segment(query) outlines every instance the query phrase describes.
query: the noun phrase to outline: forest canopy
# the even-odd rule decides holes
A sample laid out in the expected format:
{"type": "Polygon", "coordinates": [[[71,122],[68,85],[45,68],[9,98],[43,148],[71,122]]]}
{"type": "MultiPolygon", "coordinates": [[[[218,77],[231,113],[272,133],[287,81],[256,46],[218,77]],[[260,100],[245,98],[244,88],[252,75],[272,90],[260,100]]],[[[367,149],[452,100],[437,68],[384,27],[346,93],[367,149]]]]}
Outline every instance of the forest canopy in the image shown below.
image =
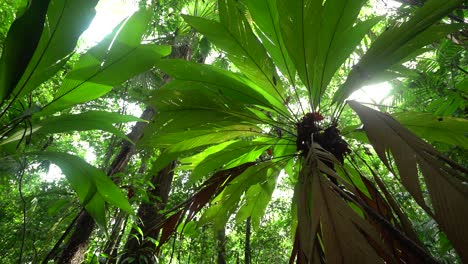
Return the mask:
{"type": "Polygon", "coordinates": [[[467,225],[468,207],[467,151],[468,147],[467,98],[467,0],[254,0],[115,1],[95,0],[8,0],[0,3],[0,226],[0,257],[2,263],[415,263],[468,263],[467,225]],[[118,4],[134,10],[94,43],[85,41],[86,30],[107,22],[98,13],[117,9],[118,4]]]}

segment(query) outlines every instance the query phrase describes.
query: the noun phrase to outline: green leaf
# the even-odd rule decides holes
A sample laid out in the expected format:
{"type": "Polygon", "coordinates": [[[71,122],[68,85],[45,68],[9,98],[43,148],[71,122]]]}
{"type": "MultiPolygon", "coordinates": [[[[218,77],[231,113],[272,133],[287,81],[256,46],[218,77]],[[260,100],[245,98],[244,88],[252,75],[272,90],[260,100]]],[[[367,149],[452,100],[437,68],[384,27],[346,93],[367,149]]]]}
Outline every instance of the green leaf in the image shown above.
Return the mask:
{"type": "Polygon", "coordinates": [[[132,227],[133,228],[140,234],[142,238],[144,238],[144,234],[142,230],[137,224],[133,224],[132,227]]]}
{"type": "Polygon", "coordinates": [[[363,38],[370,30],[375,24],[381,20],[381,17],[375,17],[358,23],[352,27],[347,28],[340,32],[336,34],[334,41],[330,45],[327,56],[324,61],[323,75],[319,82],[321,83],[320,88],[321,93],[320,96],[322,96],[324,91],[326,87],[330,82],[335,73],[339,68],[351,54],[359,44],[363,38]]]}
{"type": "Polygon", "coordinates": [[[296,138],[290,137],[284,137],[277,142],[272,150],[272,153],[271,153],[274,158],[281,158],[292,155],[297,152],[296,142],[296,138]]]}
{"type": "Polygon", "coordinates": [[[359,125],[351,125],[343,128],[341,132],[341,135],[347,138],[355,139],[356,140],[363,143],[369,143],[369,141],[366,134],[362,128],[362,124],[357,124],[359,125]]]}
{"type": "Polygon", "coordinates": [[[68,181],[77,194],[80,201],[96,222],[102,227],[106,228],[105,217],[105,201],[116,206],[130,214],[134,214],[133,210],[125,196],[121,192],[119,188],[100,170],[92,166],[80,158],[71,154],[55,152],[42,152],[33,154],[40,159],[46,159],[59,166],[68,181]]]}
{"type": "Polygon", "coordinates": [[[403,125],[419,136],[431,142],[440,142],[456,146],[459,146],[468,149],[468,122],[466,119],[451,117],[438,117],[429,113],[403,112],[391,115],[403,125]]]}
{"type": "Polygon", "coordinates": [[[452,33],[467,27],[466,25],[460,24],[442,24],[440,25],[434,25],[428,28],[409,41],[403,46],[396,50],[392,58],[388,63],[400,64],[409,60],[420,54],[418,50],[427,45],[437,41],[443,38],[452,33]]]}
{"type": "Polygon", "coordinates": [[[96,13],[94,9],[98,1],[96,0],[70,0],[66,1],[51,1],[49,6],[43,31],[39,43],[31,60],[21,79],[13,92],[15,96],[19,98],[30,92],[43,82],[53,76],[68,60],[76,45],[78,39],[84,30],[86,30],[96,13]]]}
{"type": "Polygon", "coordinates": [[[159,90],[155,95],[155,107],[161,111],[166,111],[194,109],[211,109],[214,111],[223,112],[231,115],[235,115],[241,117],[249,117],[253,119],[258,119],[259,117],[253,113],[246,105],[248,101],[244,103],[239,100],[240,98],[233,99],[225,95],[219,88],[219,86],[211,85],[189,81],[174,80],[169,83],[159,90]]]}
{"type": "Polygon", "coordinates": [[[303,1],[298,1],[278,0],[277,2],[279,17],[279,22],[282,36],[285,41],[286,47],[291,59],[293,62],[301,80],[309,90],[312,86],[312,79],[308,78],[313,74],[307,71],[312,70],[307,66],[311,66],[316,55],[317,43],[316,39],[317,34],[320,30],[320,17],[323,9],[322,4],[323,1],[315,0],[305,2],[303,1]]]}
{"type": "Polygon", "coordinates": [[[271,199],[274,190],[276,186],[276,182],[280,172],[280,170],[276,171],[268,171],[271,173],[265,182],[253,185],[246,193],[244,200],[244,203],[239,210],[236,216],[236,221],[239,223],[243,221],[249,217],[251,217],[253,227],[259,227],[261,219],[265,213],[267,206],[271,199]]]}
{"type": "Polygon", "coordinates": [[[246,1],[246,4],[254,22],[258,29],[256,32],[265,48],[283,75],[288,77],[291,82],[294,83],[296,70],[288,53],[287,52],[283,37],[281,33],[279,22],[279,16],[276,1],[274,0],[258,0],[254,1],[246,1]]]}
{"type": "Polygon", "coordinates": [[[348,163],[344,163],[343,167],[339,166],[336,167],[337,173],[341,178],[345,180],[350,184],[366,195],[367,197],[371,198],[369,191],[366,186],[361,177],[360,173],[352,166],[348,163]]]}
{"type": "Polygon", "coordinates": [[[241,124],[250,125],[254,120],[243,118],[229,114],[229,111],[223,112],[218,112],[213,109],[200,109],[194,108],[192,109],[188,109],[166,112],[159,112],[155,119],[155,121],[149,129],[155,130],[153,134],[162,133],[167,133],[180,132],[184,130],[208,130],[241,124]],[[248,123],[247,121],[252,121],[248,123]]]}
{"type": "Polygon", "coordinates": [[[247,191],[250,186],[266,181],[273,173],[280,170],[280,166],[276,163],[272,161],[268,161],[266,162],[260,163],[250,167],[232,181],[218,197],[213,200],[214,205],[207,209],[201,217],[198,224],[202,225],[208,222],[213,222],[215,228],[223,228],[229,217],[234,211],[243,193],[247,191]]]}
{"type": "Polygon", "coordinates": [[[197,226],[196,222],[192,221],[189,222],[183,225],[180,226],[183,227],[183,230],[178,230],[178,232],[183,232],[184,235],[190,237],[196,237],[201,233],[197,232],[197,226]]]}
{"type": "Polygon", "coordinates": [[[40,128],[37,132],[46,133],[58,133],[72,131],[102,130],[112,133],[122,138],[124,138],[130,141],[125,134],[113,126],[112,124],[138,121],[139,122],[146,122],[146,121],[136,117],[128,115],[123,115],[116,113],[101,111],[89,111],[79,114],[66,114],[58,116],[49,117],[45,119],[37,124],[40,128]]]}
{"type": "MultiPolygon", "coordinates": [[[[49,134],[76,131],[101,130],[109,132],[117,136],[130,141],[130,139],[120,130],[113,126],[113,124],[118,123],[140,121],[147,122],[136,117],[128,115],[123,115],[116,113],[101,111],[89,111],[78,114],[66,114],[58,116],[54,116],[46,118],[38,122],[33,124],[31,132],[35,134],[49,134]]],[[[0,142],[1,145],[20,140],[24,135],[24,131],[20,130],[13,134],[11,136],[0,142]]]]}
{"type": "Polygon", "coordinates": [[[0,62],[0,102],[2,103],[11,93],[26,69],[34,53],[39,42],[40,37],[43,30],[46,13],[50,0],[46,0],[42,1],[33,1],[30,6],[22,16],[14,21],[9,30],[5,41],[0,62]],[[28,31],[28,35],[24,33],[28,31]]]}
{"type": "Polygon", "coordinates": [[[95,185],[98,192],[105,201],[110,204],[117,207],[130,214],[135,214],[128,200],[119,187],[116,186],[109,177],[103,173],[95,175],[92,180],[95,185]]]}
{"type": "Polygon", "coordinates": [[[170,133],[162,133],[150,138],[150,139],[144,143],[149,143],[155,146],[167,148],[170,147],[175,151],[187,150],[206,145],[207,142],[203,142],[204,139],[211,139],[213,140],[211,144],[216,144],[236,137],[245,136],[243,137],[253,136],[262,132],[257,126],[240,124],[238,125],[227,126],[205,130],[192,130],[170,133]]]}
{"type": "Polygon", "coordinates": [[[154,95],[154,99],[153,103],[159,112],[149,130],[153,132],[147,133],[153,135],[164,133],[179,132],[182,130],[199,130],[220,129],[225,126],[243,125],[275,122],[264,113],[268,108],[262,112],[250,105],[245,105],[239,102],[237,98],[234,100],[223,93],[218,86],[188,81],[174,80],[169,83],[157,91],[154,95]]]}
{"type": "Polygon", "coordinates": [[[314,100],[314,105],[318,104],[329,82],[337,70],[358,46],[362,39],[369,31],[381,18],[377,17],[360,22],[355,21],[362,7],[367,2],[364,0],[329,0],[325,2],[319,34],[316,38],[318,42],[317,51],[317,57],[313,66],[313,76],[308,76],[313,79],[313,85],[312,96],[314,100]]]}
{"type": "Polygon", "coordinates": [[[444,24],[438,25],[433,25],[438,21],[463,3],[463,0],[449,0],[445,1],[431,0],[426,2],[422,8],[418,9],[412,17],[407,21],[401,24],[397,24],[382,33],[372,45],[357,65],[354,66],[347,78],[346,82],[338,89],[333,98],[334,102],[341,103],[353,92],[361,87],[363,83],[398,63],[401,63],[408,59],[417,52],[417,50],[456,30],[467,26],[455,24],[448,25],[444,24]]]}
{"type": "MultiPolygon", "coordinates": [[[[184,158],[180,159],[180,163],[182,163],[178,167],[179,170],[190,170],[192,171],[190,177],[191,178],[193,178],[194,174],[193,175],[193,170],[211,154],[215,154],[224,149],[228,147],[228,146],[237,142],[239,142],[239,140],[231,140],[225,142],[208,147],[202,151],[194,155],[184,158]]],[[[189,185],[191,180],[189,178],[189,185]]]]}
{"type": "Polygon", "coordinates": [[[70,204],[70,200],[66,199],[61,199],[59,200],[53,201],[52,205],[48,206],[47,213],[49,216],[53,216],[57,214],[59,210],[61,210],[65,205],[69,205],[70,204]]]}
{"type": "Polygon", "coordinates": [[[284,105],[269,93],[251,81],[239,75],[213,66],[195,63],[183,60],[178,60],[173,59],[169,60],[163,60],[158,63],[158,67],[169,75],[177,80],[172,82],[155,92],[155,96],[156,104],[160,104],[164,106],[164,101],[170,98],[161,99],[161,95],[172,92],[171,96],[177,93],[178,97],[192,91],[199,92],[208,91],[212,93],[212,96],[222,97],[228,103],[233,102],[244,104],[260,105],[283,113],[288,113],[284,105]]]}
{"type": "Polygon", "coordinates": [[[286,44],[287,49],[302,81],[307,86],[310,105],[315,109],[320,103],[321,97],[324,93],[329,82],[340,66],[356,47],[367,32],[379,19],[375,18],[356,24],[356,19],[362,6],[366,1],[345,0],[347,1],[335,0],[322,1],[318,0],[306,1],[295,1],[279,0],[278,5],[280,22],[283,39],[287,39],[286,44]]]}
{"type": "Polygon", "coordinates": [[[168,148],[169,152],[179,152],[194,149],[198,147],[224,142],[231,139],[241,137],[255,136],[260,132],[252,130],[247,131],[241,130],[229,130],[219,129],[221,130],[216,130],[208,132],[204,135],[184,140],[179,143],[175,144],[168,148]]]}
{"type": "Polygon", "coordinates": [[[219,170],[224,170],[232,168],[244,163],[254,161],[270,147],[277,142],[277,139],[267,138],[257,138],[252,141],[239,141],[222,143],[221,147],[218,145],[211,147],[191,157],[180,160],[182,164],[191,164],[191,166],[184,166],[185,169],[192,167],[194,167],[187,184],[190,185],[196,182],[210,173],[219,170]]]}
{"type": "Polygon", "coordinates": [[[84,206],[86,211],[90,214],[95,221],[101,228],[107,232],[107,227],[105,209],[105,202],[103,198],[98,194],[96,193],[84,206]]]}
{"type": "Polygon", "coordinates": [[[238,126],[223,127],[219,129],[207,130],[199,130],[176,133],[162,134],[161,139],[158,135],[152,143],[151,137],[147,140],[141,142],[142,145],[152,144],[154,146],[167,147],[161,155],[156,160],[153,164],[153,168],[152,170],[156,172],[168,165],[172,161],[186,153],[207,145],[211,145],[223,142],[235,138],[249,136],[254,136],[258,134],[258,128],[251,126],[238,125],[238,126]],[[246,128],[248,126],[249,130],[242,129],[237,132],[237,128],[246,128]],[[178,137],[177,143],[172,141],[178,137]],[[180,140],[183,138],[187,138],[187,140],[180,140]]]}
{"type": "Polygon", "coordinates": [[[265,49],[253,33],[247,21],[243,15],[238,9],[235,2],[230,0],[223,0],[218,2],[221,22],[217,22],[190,16],[184,16],[185,21],[213,42],[217,46],[228,53],[230,60],[250,79],[272,96],[280,103],[284,103],[284,91],[279,82],[280,80],[277,74],[274,66],[265,49]]]}
{"type": "Polygon", "coordinates": [[[70,73],[66,77],[61,86],[55,95],[53,101],[44,107],[41,115],[47,115],[66,108],[76,104],[86,102],[97,98],[107,93],[115,86],[142,72],[146,71],[155,65],[160,58],[169,54],[170,50],[170,46],[161,46],[150,44],[140,44],[142,36],[145,31],[151,17],[151,12],[143,10],[136,13],[123,24],[121,28],[117,28],[99,44],[91,49],[81,57],[70,73]]]}

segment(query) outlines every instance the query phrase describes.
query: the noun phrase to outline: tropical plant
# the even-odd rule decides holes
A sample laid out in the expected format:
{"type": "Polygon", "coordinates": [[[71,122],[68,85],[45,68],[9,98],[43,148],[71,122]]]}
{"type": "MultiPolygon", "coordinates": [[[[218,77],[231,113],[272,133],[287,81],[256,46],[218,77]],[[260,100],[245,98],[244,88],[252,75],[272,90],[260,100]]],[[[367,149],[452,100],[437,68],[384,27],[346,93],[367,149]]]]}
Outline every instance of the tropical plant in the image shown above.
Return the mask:
{"type": "MultiPolygon", "coordinates": [[[[201,33],[226,54],[235,67],[231,71],[181,60],[164,60],[157,65],[175,79],[155,92],[152,100],[159,113],[145,135],[146,143],[165,149],[152,168],[157,171],[176,159],[180,160],[179,170],[190,170],[189,186],[197,184],[198,190],[187,200],[168,212],[166,220],[152,227],[162,229],[160,243],[166,242],[178,225],[192,221],[203,208],[210,205],[197,222],[201,225],[211,221],[217,229],[223,228],[232,214],[236,213],[236,221],[243,221],[250,217],[254,226],[258,226],[281,174],[285,172],[294,192],[292,204],[294,241],[290,262],[307,263],[432,263],[436,262],[419,241],[404,210],[382,180],[382,176],[362,159],[368,170],[356,166],[354,144],[343,139],[340,134],[341,116],[349,113],[348,105],[358,116],[366,135],[360,139],[371,145],[393,179],[401,184],[416,202],[438,225],[464,262],[468,261],[466,238],[468,230],[463,223],[468,213],[468,188],[466,184],[466,169],[442,155],[432,146],[411,132],[389,115],[346,99],[354,91],[366,84],[400,75],[399,66],[421,52],[422,48],[465,26],[457,23],[447,23],[440,20],[465,2],[461,0],[438,1],[430,0],[404,20],[391,22],[367,48],[364,54],[358,58],[354,51],[361,42],[381,18],[377,17],[362,19],[359,14],[366,1],[315,0],[311,1],[263,0],[253,1],[219,0],[219,21],[192,16],[184,16],[186,22],[201,33]],[[345,62],[353,63],[352,69],[347,68],[345,62]],[[371,181],[365,174],[372,175],[371,181]]],[[[452,131],[461,143],[466,144],[465,131],[452,131]]],[[[458,122],[466,127],[466,120],[460,119],[446,122],[458,122]]]]}

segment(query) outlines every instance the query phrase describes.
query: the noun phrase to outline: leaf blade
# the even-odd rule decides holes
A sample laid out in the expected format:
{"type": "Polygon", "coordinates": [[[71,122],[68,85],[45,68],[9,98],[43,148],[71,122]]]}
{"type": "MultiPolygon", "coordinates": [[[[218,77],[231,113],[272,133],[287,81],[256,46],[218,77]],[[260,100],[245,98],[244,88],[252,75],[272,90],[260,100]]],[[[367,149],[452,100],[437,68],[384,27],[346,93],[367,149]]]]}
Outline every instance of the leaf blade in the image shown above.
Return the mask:
{"type": "Polygon", "coordinates": [[[392,171],[392,167],[387,157],[387,152],[391,152],[400,175],[402,183],[421,207],[439,223],[440,227],[447,235],[452,242],[455,249],[464,261],[468,259],[467,246],[463,239],[468,235],[468,227],[458,225],[467,219],[468,211],[468,187],[464,183],[467,179],[462,175],[466,173],[466,169],[457,166],[439,153],[431,146],[413,134],[390,116],[361,105],[351,100],[349,105],[360,117],[370,142],[385,165],[392,171]],[[426,183],[433,209],[425,201],[419,180],[418,172],[422,174],[426,183]]]}

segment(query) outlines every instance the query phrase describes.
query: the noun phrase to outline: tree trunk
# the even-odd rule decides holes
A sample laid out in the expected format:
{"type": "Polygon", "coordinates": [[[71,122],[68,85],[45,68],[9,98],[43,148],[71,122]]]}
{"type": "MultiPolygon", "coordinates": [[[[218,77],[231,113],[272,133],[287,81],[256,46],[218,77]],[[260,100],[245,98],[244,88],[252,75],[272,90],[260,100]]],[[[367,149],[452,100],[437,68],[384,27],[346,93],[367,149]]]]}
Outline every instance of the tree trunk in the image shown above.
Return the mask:
{"type": "Polygon", "coordinates": [[[150,260],[156,258],[154,256],[156,248],[152,239],[157,240],[159,235],[159,229],[154,229],[150,223],[157,223],[163,220],[164,216],[160,213],[166,206],[168,199],[173,177],[173,172],[176,162],[173,162],[159,172],[156,176],[152,177],[151,183],[153,184],[154,188],[147,190],[148,195],[150,199],[148,203],[142,203],[138,210],[138,217],[140,220],[139,227],[145,236],[144,238],[133,228],[125,246],[124,254],[121,259],[123,262],[126,258],[133,257],[144,257],[150,260]]]}
{"type": "MultiPolygon", "coordinates": [[[[156,262],[156,245],[153,243],[158,239],[160,231],[158,228],[152,228],[158,223],[162,221],[164,217],[161,212],[166,206],[171,188],[173,176],[173,169],[175,168],[176,162],[174,161],[156,174],[152,176],[151,182],[155,188],[150,188],[146,191],[149,195],[149,202],[140,204],[137,215],[140,220],[138,227],[142,230],[144,237],[134,229],[132,229],[125,246],[124,253],[118,262],[123,262],[130,257],[142,257],[153,262],[156,262]]],[[[191,60],[193,53],[190,45],[173,45],[173,49],[171,54],[171,58],[180,58],[188,60],[191,60]]],[[[202,56],[197,60],[200,62],[204,62],[206,56],[202,56]]],[[[169,77],[165,76],[165,82],[169,81],[169,77]]]]}
{"type": "Polygon", "coordinates": [[[251,232],[251,217],[248,217],[246,221],[246,226],[245,241],[244,256],[245,264],[250,264],[251,262],[251,248],[250,244],[251,232]]]}
{"type": "Polygon", "coordinates": [[[226,264],[226,241],[225,228],[221,228],[223,229],[217,231],[217,240],[218,244],[217,245],[218,255],[217,260],[217,264],[226,264]]]}
{"type": "MultiPolygon", "coordinates": [[[[58,261],[58,263],[80,263],[84,256],[84,251],[87,247],[90,236],[95,226],[94,221],[88,212],[82,210],[76,224],[75,229],[63,251],[61,256],[58,261]]],[[[116,173],[121,172],[125,169],[128,162],[136,150],[135,145],[127,141],[123,141],[122,146],[118,154],[113,161],[107,173],[107,175],[114,180],[113,175],[116,173]]],[[[133,142],[137,142],[143,135],[144,128],[147,126],[147,122],[137,122],[128,136],[133,142]]],[[[154,117],[155,111],[152,106],[148,106],[141,115],[140,119],[150,120],[154,117]]]]}
{"type": "Polygon", "coordinates": [[[84,257],[84,253],[87,247],[87,242],[93,230],[95,225],[94,221],[87,211],[83,210],[80,214],[77,220],[75,230],[69,240],[66,247],[57,263],[81,263],[84,257]]]}
{"type": "MultiPolygon", "coordinates": [[[[128,215],[124,212],[119,209],[117,215],[118,216],[114,217],[115,221],[111,235],[105,247],[103,252],[107,257],[106,263],[115,263],[117,259],[117,254],[119,250],[119,246],[126,228],[128,219],[128,215]]],[[[142,174],[146,172],[146,163],[142,162],[138,171],[139,174],[142,174]]],[[[129,192],[133,191],[130,187],[129,192]]],[[[129,199],[131,198],[129,195],[129,199]]]]}

